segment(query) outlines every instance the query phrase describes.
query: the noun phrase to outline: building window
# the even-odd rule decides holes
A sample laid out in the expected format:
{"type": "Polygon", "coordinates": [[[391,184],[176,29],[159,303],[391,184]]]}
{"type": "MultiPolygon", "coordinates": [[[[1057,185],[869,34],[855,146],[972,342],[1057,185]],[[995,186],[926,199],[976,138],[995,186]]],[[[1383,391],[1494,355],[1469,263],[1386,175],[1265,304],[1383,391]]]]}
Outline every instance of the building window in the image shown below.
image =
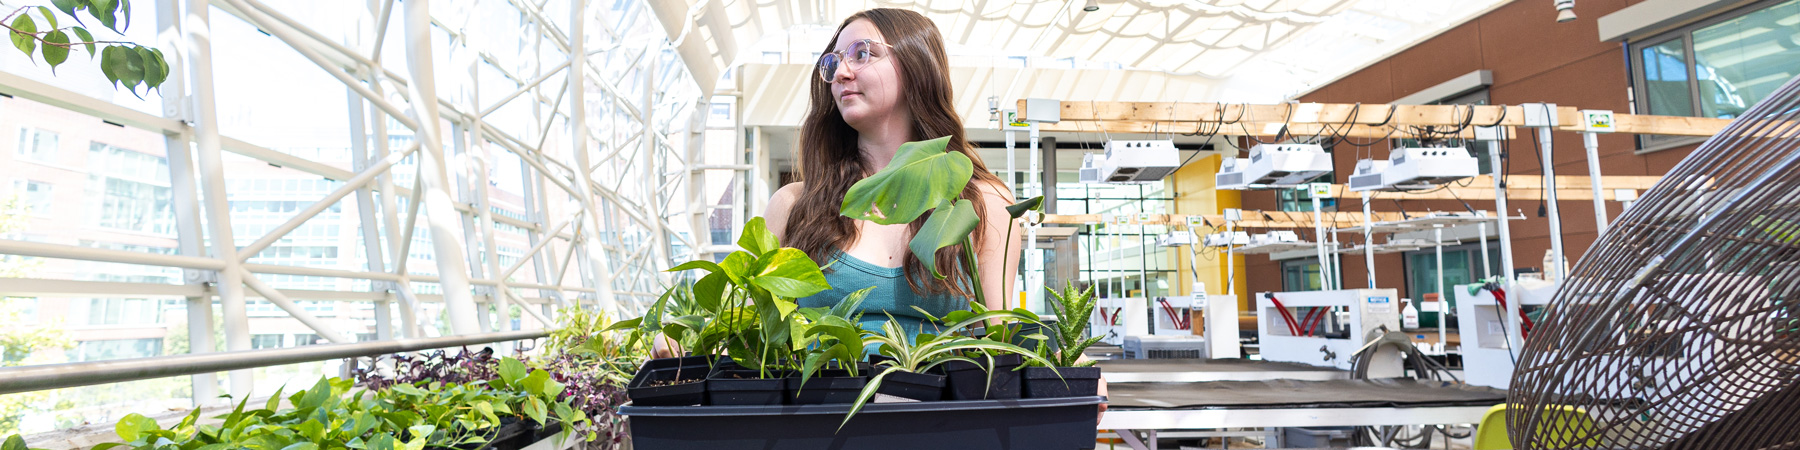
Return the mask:
{"type": "Polygon", "coordinates": [[[761,53],[762,59],[762,63],[767,64],[779,64],[783,63],[783,53],[779,52],[765,51],[761,53]]]}
{"type": "MultiPolygon", "coordinates": [[[[1295,188],[1277,190],[1277,195],[1279,211],[1313,212],[1312,196],[1307,186],[1303,185],[1295,188]]],[[[1337,199],[1323,196],[1320,200],[1320,211],[1333,212],[1337,211],[1337,199]]],[[[1330,173],[1312,181],[1319,183],[1335,183],[1335,173],[1330,173]]]]}
{"type": "Polygon", "coordinates": [[[15,180],[13,187],[14,194],[18,196],[26,213],[35,216],[49,216],[51,212],[52,198],[52,185],[45,182],[26,180],[15,180]]]}
{"type": "Polygon", "coordinates": [[[160,301],[140,298],[95,298],[85,301],[85,315],[88,325],[144,325],[161,323],[160,301]]]}
{"type": "Polygon", "coordinates": [[[70,359],[74,361],[93,361],[151,357],[160,355],[163,339],[159,338],[140,339],[102,340],[80,342],[72,352],[70,359]]]}
{"type": "Polygon", "coordinates": [[[251,336],[251,345],[252,349],[262,349],[281,348],[284,335],[280,334],[255,334],[251,336]]]}
{"type": "Polygon", "coordinates": [[[1305,291],[1314,291],[1323,289],[1320,278],[1320,267],[1318,258],[1314,257],[1281,261],[1282,275],[1282,290],[1288,292],[1305,291]]]}
{"type": "Polygon", "coordinates": [[[324,343],[328,343],[328,341],[324,341],[318,334],[295,334],[294,337],[295,346],[304,346],[324,343]]]}
{"type": "Polygon", "coordinates": [[[100,227],[162,235],[171,235],[175,232],[167,158],[137,152],[96,142],[90,145],[90,166],[89,181],[91,197],[101,197],[102,201],[93,203],[93,216],[100,227]]]}
{"type": "MultiPolygon", "coordinates": [[[[1482,253],[1478,244],[1447,246],[1443,252],[1444,282],[1445,286],[1443,290],[1453,306],[1455,295],[1454,290],[1458,286],[1476,282],[1490,273],[1497,274],[1501,270],[1499,245],[1495,243],[1489,245],[1488,260],[1485,266],[1481,260],[1482,253]]],[[[1427,294],[1436,294],[1439,290],[1437,284],[1437,256],[1435,250],[1419,250],[1405,253],[1405,265],[1407,287],[1410,298],[1422,302],[1427,294]]]]}
{"type": "Polygon", "coordinates": [[[46,130],[31,128],[21,128],[19,142],[15,154],[19,159],[31,160],[41,162],[54,162],[59,138],[58,134],[46,130]]]}
{"type": "MultiPolygon", "coordinates": [[[[1649,114],[1733,119],[1800,73],[1800,0],[1759,2],[1715,17],[1630,44],[1637,111],[1649,114]]],[[[1665,136],[1643,136],[1640,145],[1649,146],[1684,138],[1665,136]]]]}

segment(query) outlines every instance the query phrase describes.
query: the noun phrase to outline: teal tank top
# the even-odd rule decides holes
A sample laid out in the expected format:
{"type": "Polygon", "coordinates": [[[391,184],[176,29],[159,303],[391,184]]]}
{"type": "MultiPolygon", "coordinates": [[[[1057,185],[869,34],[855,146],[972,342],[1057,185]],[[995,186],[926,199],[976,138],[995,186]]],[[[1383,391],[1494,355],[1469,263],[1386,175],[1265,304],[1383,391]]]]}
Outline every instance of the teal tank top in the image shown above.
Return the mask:
{"type": "Polygon", "coordinates": [[[853,292],[870,287],[875,287],[865,298],[858,311],[863,314],[861,323],[862,329],[880,332],[889,315],[904,329],[910,341],[930,321],[912,307],[916,306],[940,318],[951,312],[967,308],[968,298],[951,294],[921,295],[914,292],[908,284],[903,268],[884,267],[864,261],[839,250],[831,259],[824,275],[831,289],[797,300],[799,307],[833,307],[853,292]]]}

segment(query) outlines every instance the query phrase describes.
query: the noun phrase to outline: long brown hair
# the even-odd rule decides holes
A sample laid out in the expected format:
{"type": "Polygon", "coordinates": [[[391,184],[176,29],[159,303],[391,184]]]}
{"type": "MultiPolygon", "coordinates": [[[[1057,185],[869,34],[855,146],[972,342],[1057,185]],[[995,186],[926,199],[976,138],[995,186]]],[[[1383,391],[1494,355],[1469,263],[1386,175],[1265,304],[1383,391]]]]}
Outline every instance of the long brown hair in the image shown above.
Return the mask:
{"type": "MultiPolygon", "coordinates": [[[[844,121],[828,83],[813,75],[811,83],[811,106],[802,127],[800,145],[800,180],[806,182],[803,191],[790,212],[785,231],[786,245],[802,250],[820,262],[855,243],[858,238],[852,219],[839,214],[843,199],[850,186],[864,178],[871,165],[857,148],[858,132],[844,121]]],[[[974,203],[984,226],[988,216],[979,186],[1000,184],[1001,180],[990,172],[966,140],[963,124],[954,107],[947,55],[940,31],[930,19],[912,10],[880,8],[858,12],[843,21],[822,53],[835,50],[838,33],[856,20],[869,20],[894,48],[890,57],[895,58],[903,88],[902,106],[908,108],[914,120],[909,140],[919,141],[951,135],[949,151],[962,152],[974,163],[974,178],[959,196],[974,203]]],[[[961,266],[963,246],[957,245],[938,250],[935,260],[938,273],[946,274],[946,279],[935,279],[919,259],[909,253],[902,264],[909,285],[915,293],[949,293],[966,297],[972,296],[970,276],[961,266]]],[[[925,216],[909,224],[909,237],[921,229],[925,216]]],[[[974,246],[981,247],[984,235],[978,231],[974,236],[974,246]]]]}

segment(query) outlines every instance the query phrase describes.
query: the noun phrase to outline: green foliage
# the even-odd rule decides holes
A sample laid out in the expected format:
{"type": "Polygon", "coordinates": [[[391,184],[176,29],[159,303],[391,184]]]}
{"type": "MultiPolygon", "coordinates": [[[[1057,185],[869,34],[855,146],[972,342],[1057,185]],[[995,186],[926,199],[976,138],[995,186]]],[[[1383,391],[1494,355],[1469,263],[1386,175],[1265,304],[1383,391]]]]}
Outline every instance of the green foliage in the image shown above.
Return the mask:
{"type": "Polygon", "coordinates": [[[847,370],[851,376],[860,376],[858,363],[864,359],[863,351],[865,343],[861,336],[863,331],[860,324],[861,314],[856,312],[868,294],[875,288],[868,287],[846,296],[844,300],[830,308],[807,308],[795,310],[804,320],[802,333],[808,344],[801,349],[803,353],[801,371],[803,383],[835,361],[837,367],[847,370]]]}
{"type": "Polygon", "coordinates": [[[957,199],[973,174],[972,161],[963,153],[946,151],[951,138],[947,136],[925,141],[903,143],[887,168],[854,184],[847,192],[841,208],[841,215],[886,225],[910,223],[929,210],[957,199]]]}
{"type": "Polygon", "coordinates": [[[198,408],[170,429],[163,429],[153,420],[138,414],[127,415],[114,426],[121,443],[100,444],[91,450],[107,450],[118,446],[135,450],[217,450],[239,448],[298,450],[421,450],[425,448],[477,445],[490,441],[507,416],[545,424],[556,422],[578,426],[588,420],[585,413],[558,399],[565,387],[542,369],[527,369],[520,361],[508,358],[501,361],[501,379],[463,384],[428,382],[395,385],[379,391],[355,389],[349,379],[321,378],[313,387],[283,397],[280,390],[261,408],[247,409],[248,399],[242,399],[230,413],[217,416],[221,424],[200,424],[198,408]],[[291,409],[278,409],[284,399],[291,409]]]}
{"type": "Polygon", "coordinates": [[[0,20],[12,46],[28,57],[42,59],[53,71],[68,60],[72,50],[79,48],[85,51],[92,60],[98,60],[101,71],[115,87],[121,86],[141,97],[137,87],[143,86],[143,94],[157,88],[168,79],[171,68],[161,50],[122,41],[97,40],[82,18],[82,12],[108,30],[120,35],[130,27],[130,0],[52,0],[55,10],[42,6],[27,6],[17,8],[0,20]],[[64,17],[74,20],[74,25],[63,27],[58,12],[64,17]]]}
{"type": "Polygon", "coordinates": [[[1071,282],[1060,292],[1047,288],[1051,295],[1049,305],[1058,319],[1055,326],[1051,328],[1057,351],[1052,351],[1050,345],[1040,345],[1038,354],[1047,361],[1049,367],[1081,367],[1095,365],[1093,361],[1081,361],[1082,351],[1101,340],[1098,336],[1088,337],[1088,318],[1093,314],[1095,303],[1092,286],[1085,290],[1077,290],[1071,282]]]}
{"type": "Polygon", "coordinates": [[[1021,355],[1032,361],[1043,361],[1040,357],[1023,348],[1004,342],[969,337],[962,334],[968,326],[993,320],[1004,321],[1036,320],[1035,316],[1020,315],[1017,311],[1004,310],[958,315],[961,319],[942,328],[938,334],[920,333],[909,338],[898,323],[891,317],[883,324],[881,333],[864,331],[866,342],[878,344],[877,353],[892,359],[879,361],[872,369],[873,375],[855,401],[840,427],[858,412],[877,391],[888,374],[895,372],[920,373],[950,361],[962,361],[982,367],[984,371],[992,372],[993,364],[991,356],[976,361],[971,355],[992,353],[1012,353],[1021,355]]]}
{"type": "Polygon", "coordinates": [[[557,316],[557,327],[549,332],[542,352],[547,355],[569,355],[575,360],[588,364],[591,369],[602,372],[603,377],[620,385],[628,381],[636,366],[650,352],[644,345],[628,345],[620,340],[622,334],[610,317],[603,313],[580,307],[572,307],[560,310],[557,316]]]}

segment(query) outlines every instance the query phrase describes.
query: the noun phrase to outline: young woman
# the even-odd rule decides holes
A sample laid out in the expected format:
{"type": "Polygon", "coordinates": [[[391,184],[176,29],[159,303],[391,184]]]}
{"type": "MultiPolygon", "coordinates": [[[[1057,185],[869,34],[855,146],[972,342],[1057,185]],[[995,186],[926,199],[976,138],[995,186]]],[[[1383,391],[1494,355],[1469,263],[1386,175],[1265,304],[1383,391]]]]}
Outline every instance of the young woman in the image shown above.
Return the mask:
{"type": "Polygon", "coordinates": [[[990,173],[965,138],[963,125],[954,107],[947,53],[939,30],[929,18],[909,10],[883,8],[862,11],[845,19],[818,62],[818,72],[811,83],[811,107],[803,124],[799,144],[801,181],[782,187],[773,196],[763,217],[784,245],[800,249],[822,264],[830,264],[825,276],[834,289],[798,301],[802,307],[830,307],[855,290],[875,286],[862,305],[865,329],[876,329],[891,316],[911,334],[920,331],[926,320],[914,307],[938,316],[965,308],[975,289],[981,289],[988,308],[1004,308],[1017,270],[1017,259],[1004,253],[1020,251],[1023,234],[1003,210],[1015,200],[1002,181],[990,173]],[[842,216],[839,211],[850,185],[888,166],[902,143],[936,138],[950,135],[949,150],[966,154],[974,163],[974,178],[960,196],[974,203],[982,222],[972,237],[982,286],[974,286],[960,263],[964,250],[958,245],[939,250],[935,259],[940,280],[909,251],[907,244],[926,218],[904,225],[881,225],[842,216]],[[1009,227],[1014,228],[1010,247],[1006,241],[1009,227]]]}

